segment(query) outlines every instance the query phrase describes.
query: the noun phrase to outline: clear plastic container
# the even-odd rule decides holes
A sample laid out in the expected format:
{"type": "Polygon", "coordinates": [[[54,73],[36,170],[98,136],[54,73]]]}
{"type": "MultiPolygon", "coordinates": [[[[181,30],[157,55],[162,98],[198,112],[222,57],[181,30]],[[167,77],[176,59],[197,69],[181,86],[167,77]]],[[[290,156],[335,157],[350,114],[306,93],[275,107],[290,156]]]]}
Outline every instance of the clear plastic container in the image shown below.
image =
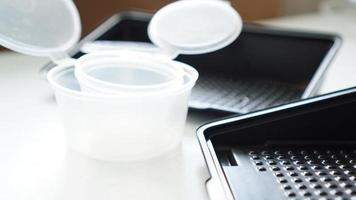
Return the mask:
{"type": "Polygon", "coordinates": [[[171,60],[162,56],[155,56],[151,54],[131,51],[103,51],[101,52],[89,53],[79,58],[75,63],[75,75],[78,80],[83,91],[96,93],[123,94],[141,92],[145,93],[166,90],[171,90],[181,86],[184,81],[184,71],[182,67],[171,62],[171,60]]]}
{"type": "Polygon", "coordinates": [[[56,67],[48,73],[48,79],[54,90],[64,128],[67,135],[69,146],[76,150],[90,157],[103,160],[118,160],[123,161],[148,159],[165,153],[176,147],[181,141],[186,119],[188,107],[188,101],[191,91],[198,77],[196,70],[185,64],[174,61],[170,61],[175,65],[184,68],[184,83],[172,90],[152,93],[136,93],[124,95],[94,94],[81,91],[74,74],[74,67],[66,65],[56,67]]]}
{"type": "Polygon", "coordinates": [[[116,54],[111,52],[95,53],[84,56],[77,61],[71,58],[68,53],[77,43],[80,37],[81,27],[79,13],[72,0],[53,0],[49,1],[37,0],[24,1],[20,0],[3,0],[0,9],[0,37],[0,44],[18,52],[31,55],[48,57],[59,66],[51,70],[48,75],[48,79],[54,89],[57,101],[70,146],[80,152],[94,158],[106,160],[130,160],[147,159],[168,151],[180,143],[186,118],[190,93],[198,77],[198,73],[190,66],[171,60],[180,54],[199,54],[212,52],[228,45],[238,37],[242,27],[242,22],[240,17],[227,1],[211,0],[178,1],[168,5],[159,10],[152,19],[148,29],[148,34],[154,45],[159,51],[149,56],[144,56],[139,53],[142,49],[142,45],[131,45],[130,49],[138,52],[116,54]],[[77,62],[78,71],[74,72],[73,62],[77,62]]]}

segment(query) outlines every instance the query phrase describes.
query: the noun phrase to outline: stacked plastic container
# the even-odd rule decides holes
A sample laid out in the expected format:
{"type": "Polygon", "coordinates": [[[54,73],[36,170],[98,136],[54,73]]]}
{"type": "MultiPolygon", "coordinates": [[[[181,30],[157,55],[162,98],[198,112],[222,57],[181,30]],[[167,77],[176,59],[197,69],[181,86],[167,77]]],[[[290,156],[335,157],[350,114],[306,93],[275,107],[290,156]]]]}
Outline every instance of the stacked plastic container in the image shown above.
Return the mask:
{"type": "Polygon", "coordinates": [[[119,160],[123,161],[148,159],[167,152],[177,146],[181,141],[187,114],[190,93],[198,77],[197,71],[189,65],[172,60],[179,54],[194,54],[211,52],[221,48],[233,42],[241,31],[241,19],[234,9],[224,1],[188,0],[179,1],[166,6],[156,13],[151,22],[148,30],[152,42],[164,52],[160,54],[150,54],[145,51],[125,50],[100,51],[84,55],[77,60],[71,59],[66,52],[78,41],[80,33],[80,23],[78,11],[71,0],[29,1],[27,5],[23,5],[23,0],[7,0],[0,6],[6,10],[6,16],[2,17],[0,23],[0,44],[19,52],[32,55],[49,57],[59,65],[48,73],[48,79],[54,90],[64,128],[71,148],[91,157],[104,160],[119,160]]]}

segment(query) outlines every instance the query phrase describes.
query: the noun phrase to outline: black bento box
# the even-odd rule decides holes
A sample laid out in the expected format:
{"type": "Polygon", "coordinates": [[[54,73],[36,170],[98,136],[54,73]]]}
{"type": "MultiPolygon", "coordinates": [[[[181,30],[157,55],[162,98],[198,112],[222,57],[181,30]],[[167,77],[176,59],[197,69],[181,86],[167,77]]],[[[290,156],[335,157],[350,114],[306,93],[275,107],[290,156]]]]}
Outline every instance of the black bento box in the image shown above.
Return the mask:
{"type": "Polygon", "coordinates": [[[202,126],[197,130],[198,137],[211,177],[207,182],[207,187],[211,199],[226,199],[253,200],[262,199],[266,200],[293,199],[356,199],[356,136],[355,132],[356,116],[356,88],[345,90],[260,111],[216,121],[202,126]]]}
{"type": "MultiPolygon", "coordinates": [[[[322,81],[324,73],[340,45],[341,41],[339,37],[333,34],[315,33],[287,30],[268,26],[248,24],[244,24],[242,32],[238,39],[230,45],[216,52],[199,55],[181,55],[176,59],[193,66],[199,71],[200,77],[196,86],[193,90],[190,105],[191,109],[206,111],[221,111],[233,113],[246,113],[289,102],[295,100],[306,98],[315,95],[322,81]]],[[[141,12],[119,12],[106,20],[83,39],[71,53],[73,57],[81,56],[80,46],[87,42],[97,40],[150,42],[147,33],[147,26],[153,14],[141,12]]],[[[49,63],[42,71],[45,72],[54,65],[49,63]]]]}

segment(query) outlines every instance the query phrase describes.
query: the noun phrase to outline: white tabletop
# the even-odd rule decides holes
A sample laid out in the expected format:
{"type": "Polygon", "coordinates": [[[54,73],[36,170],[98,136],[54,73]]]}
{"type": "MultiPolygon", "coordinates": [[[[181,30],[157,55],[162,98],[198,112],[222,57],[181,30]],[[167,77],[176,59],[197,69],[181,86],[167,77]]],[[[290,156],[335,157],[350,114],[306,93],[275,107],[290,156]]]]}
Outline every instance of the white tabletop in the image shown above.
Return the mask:
{"type": "MultiPolygon", "coordinates": [[[[60,199],[70,200],[153,199],[157,200],[162,199],[207,199],[205,187],[205,181],[209,175],[195,135],[195,128],[208,118],[190,115],[181,147],[171,154],[151,161],[134,163],[111,163],[89,159],[77,153],[67,149],[66,142],[57,114],[53,93],[47,82],[41,79],[38,72],[41,67],[48,60],[11,53],[0,53],[0,89],[2,93],[0,100],[0,199],[13,200],[51,200],[60,199]]],[[[344,45],[330,68],[326,81],[322,89],[323,93],[356,85],[356,35],[350,27],[342,25],[324,16],[310,15],[273,20],[274,25],[286,26],[322,30],[336,30],[344,36],[344,45]]]]}

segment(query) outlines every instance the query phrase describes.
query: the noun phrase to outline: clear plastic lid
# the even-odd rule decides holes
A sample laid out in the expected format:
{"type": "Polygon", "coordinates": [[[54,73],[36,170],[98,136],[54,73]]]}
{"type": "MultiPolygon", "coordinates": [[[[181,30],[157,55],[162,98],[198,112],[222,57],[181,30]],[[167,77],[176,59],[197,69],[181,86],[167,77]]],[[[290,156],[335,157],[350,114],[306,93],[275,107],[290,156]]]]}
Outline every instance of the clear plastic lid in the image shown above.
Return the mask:
{"type": "Polygon", "coordinates": [[[47,56],[52,58],[52,60],[58,63],[64,60],[68,59],[67,51],[77,43],[80,37],[81,31],[81,25],[78,11],[72,0],[2,0],[0,8],[0,44],[8,48],[21,53],[37,56],[47,56]]]}
{"type": "Polygon", "coordinates": [[[171,55],[186,54],[199,54],[212,52],[222,48],[230,44],[238,37],[241,32],[242,26],[242,22],[241,18],[234,8],[232,8],[228,1],[221,0],[180,0],[164,7],[156,13],[149,24],[148,33],[151,40],[154,44],[170,53],[171,55]]]}
{"type": "MultiPolygon", "coordinates": [[[[66,52],[77,43],[80,37],[81,27],[79,13],[72,0],[2,0],[0,8],[0,44],[12,50],[26,54],[38,56],[48,56],[57,64],[70,59],[66,52]]],[[[180,0],[164,7],[155,14],[150,23],[148,30],[149,37],[156,46],[160,48],[161,52],[171,58],[175,57],[179,54],[198,54],[211,52],[222,48],[230,44],[237,38],[241,31],[242,27],[242,21],[239,15],[226,0],[180,0]]],[[[131,51],[135,49],[130,45],[131,51]]],[[[138,47],[142,49],[142,44],[138,47]]]]}

